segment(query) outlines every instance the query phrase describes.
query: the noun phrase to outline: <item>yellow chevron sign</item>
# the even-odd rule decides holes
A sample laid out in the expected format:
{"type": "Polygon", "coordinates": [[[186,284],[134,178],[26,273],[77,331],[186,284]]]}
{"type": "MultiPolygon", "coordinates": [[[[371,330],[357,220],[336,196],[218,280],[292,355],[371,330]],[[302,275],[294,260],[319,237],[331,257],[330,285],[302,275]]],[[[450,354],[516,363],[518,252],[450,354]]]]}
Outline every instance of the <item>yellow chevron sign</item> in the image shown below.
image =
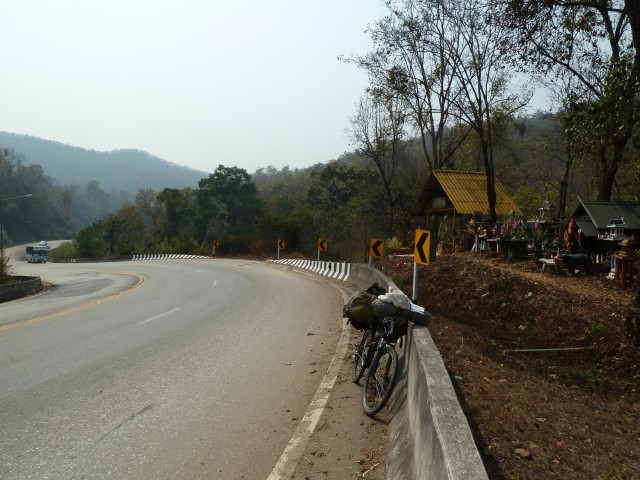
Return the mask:
{"type": "Polygon", "coordinates": [[[381,258],[384,256],[384,240],[374,238],[372,239],[371,239],[369,255],[372,257],[381,258]]]}
{"type": "Polygon", "coordinates": [[[416,230],[415,240],[414,255],[414,261],[421,264],[428,265],[430,261],[430,231],[426,230],[416,230]]]}

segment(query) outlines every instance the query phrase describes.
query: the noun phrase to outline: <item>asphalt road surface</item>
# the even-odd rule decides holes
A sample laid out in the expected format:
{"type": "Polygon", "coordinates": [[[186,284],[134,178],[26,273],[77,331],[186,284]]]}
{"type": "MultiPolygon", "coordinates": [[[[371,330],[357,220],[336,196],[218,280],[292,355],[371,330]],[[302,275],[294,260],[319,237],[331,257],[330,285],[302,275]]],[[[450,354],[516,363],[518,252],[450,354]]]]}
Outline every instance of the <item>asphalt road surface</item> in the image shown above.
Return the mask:
{"type": "Polygon", "coordinates": [[[338,347],[335,332],[342,324],[341,308],[346,295],[339,288],[312,276],[288,271],[267,263],[236,260],[184,260],[79,264],[28,264],[14,261],[14,274],[37,275],[53,286],[44,293],[0,305],[0,479],[104,479],[179,479],[188,478],[267,479],[283,456],[320,386],[338,347]]]}

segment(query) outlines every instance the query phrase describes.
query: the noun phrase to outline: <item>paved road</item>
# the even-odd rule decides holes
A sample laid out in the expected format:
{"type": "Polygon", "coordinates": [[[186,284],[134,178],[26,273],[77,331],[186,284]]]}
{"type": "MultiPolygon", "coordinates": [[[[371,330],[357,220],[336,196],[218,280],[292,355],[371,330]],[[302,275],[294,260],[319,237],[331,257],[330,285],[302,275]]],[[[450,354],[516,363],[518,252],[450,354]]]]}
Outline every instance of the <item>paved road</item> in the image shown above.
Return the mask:
{"type": "Polygon", "coordinates": [[[337,287],[304,274],[288,272],[265,263],[228,260],[172,260],[91,264],[16,264],[16,274],[35,274],[56,285],[46,293],[0,305],[0,478],[147,478],[267,478],[281,456],[312,399],[336,349],[344,295],[337,287]]]}

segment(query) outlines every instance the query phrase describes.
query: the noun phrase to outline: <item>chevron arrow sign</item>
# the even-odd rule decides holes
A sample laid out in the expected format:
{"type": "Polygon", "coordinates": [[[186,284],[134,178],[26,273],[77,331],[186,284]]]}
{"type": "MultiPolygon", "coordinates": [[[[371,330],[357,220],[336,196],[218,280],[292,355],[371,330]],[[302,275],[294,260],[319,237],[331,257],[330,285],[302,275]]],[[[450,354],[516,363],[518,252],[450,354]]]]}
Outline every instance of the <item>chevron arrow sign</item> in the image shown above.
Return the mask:
{"type": "Polygon", "coordinates": [[[428,265],[430,261],[430,231],[426,230],[416,230],[415,240],[414,255],[414,261],[421,264],[428,265]]]}
{"type": "Polygon", "coordinates": [[[382,258],[384,254],[384,241],[380,239],[374,238],[371,241],[370,246],[370,250],[369,254],[371,257],[382,258]]]}

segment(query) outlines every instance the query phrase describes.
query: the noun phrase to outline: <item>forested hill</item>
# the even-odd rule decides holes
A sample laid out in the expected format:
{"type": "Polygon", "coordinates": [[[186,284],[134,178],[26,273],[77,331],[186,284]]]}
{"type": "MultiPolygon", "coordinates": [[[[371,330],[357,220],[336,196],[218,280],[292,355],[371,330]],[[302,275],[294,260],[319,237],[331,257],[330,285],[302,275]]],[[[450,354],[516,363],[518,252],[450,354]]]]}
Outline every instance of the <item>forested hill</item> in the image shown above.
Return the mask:
{"type": "MultiPolygon", "coordinates": [[[[103,190],[125,191],[134,194],[141,188],[148,188],[159,191],[165,188],[182,188],[187,187],[196,188],[198,180],[208,177],[209,173],[198,171],[172,163],[140,150],[117,150],[109,152],[101,152],[67,145],[62,143],[19,134],[0,132],[0,149],[10,149],[23,158],[25,163],[41,165],[45,174],[62,184],[77,184],[84,185],[93,180],[98,182],[103,190]]],[[[218,166],[212,164],[211,172],[218,166]]]]}

